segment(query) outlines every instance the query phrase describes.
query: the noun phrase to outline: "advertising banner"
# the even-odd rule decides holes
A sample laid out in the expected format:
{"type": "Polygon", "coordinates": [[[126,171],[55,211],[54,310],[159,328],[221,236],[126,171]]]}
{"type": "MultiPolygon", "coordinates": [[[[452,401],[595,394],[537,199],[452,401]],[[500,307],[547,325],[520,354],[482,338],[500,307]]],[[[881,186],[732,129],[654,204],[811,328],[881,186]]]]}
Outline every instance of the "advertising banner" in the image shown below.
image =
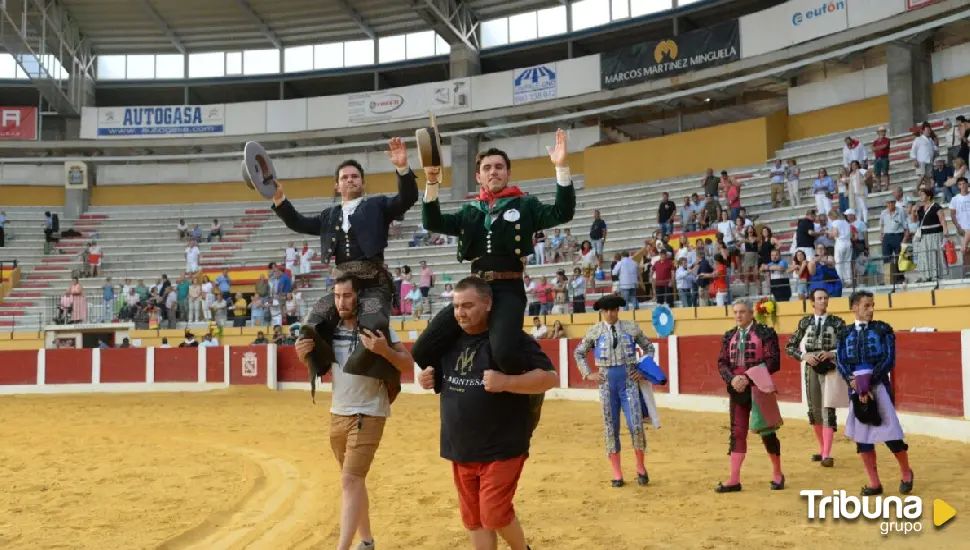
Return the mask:
{"type": "Polygon", "coordinates": [[[200,135],[205,136],[214,136],[223,135],[225,130],[225,105],[187,105],[179,106],[108,107],[98,109],[97,138],[136,138],[143,137],[150,138],[179,137],[200,135]]]}
{"type": "Polygon", "coordinates": [[[891,17],[898,14],[903,13],[906,9],[906,0],[848,0],[848,27],[851,28],[860,26],[891,17]]]}
{"type": "Polygon", "coordinates": [[[348,122],[355,125],[372,124],[395,120],[402,120],[427,117],[430,112],[440,115],[471,111],[471,87],[469,77],[450,81],[422,84],[379,91],[351,94],[347,96],[348,122]]]}
{"type": "Polygon", "coordinates": [[[516,69],[512,72],[513,76],[513,104],[518,105],[541,101],[556,99],[558,95],[557,70],[557,64],[551,63],[520,69],[516,69]]]}
{"type": "Polygon", "coordinates": [[[38,120],[36,107],[0,107],[0,140],[36,140],[38,120]]]}
{"type": "MultiPolygon", "coordinates": [[[[741,47],[743,59],[783,49],[801,43],[846,30],[849,24],[847,0],[792,0],[781,5],[742,17],[740,21],[741,47]]],[[[872,16],[881,18],[884,10],[883,4],[894,4],[893,0],[877,0],[878,8],[872,16]]],[[[866,23],[869,16],[863,13],[867,2],[863,1],[858,9],[860,24],[866,23]]]]}
{"type": "Polygon", "coordinates": [[[615,50],[601,55],[602,88],[613,89],[733,62],[740,59],[741,46],[738,20],[725,23],[657,41],[645,42],[615,50]]]}

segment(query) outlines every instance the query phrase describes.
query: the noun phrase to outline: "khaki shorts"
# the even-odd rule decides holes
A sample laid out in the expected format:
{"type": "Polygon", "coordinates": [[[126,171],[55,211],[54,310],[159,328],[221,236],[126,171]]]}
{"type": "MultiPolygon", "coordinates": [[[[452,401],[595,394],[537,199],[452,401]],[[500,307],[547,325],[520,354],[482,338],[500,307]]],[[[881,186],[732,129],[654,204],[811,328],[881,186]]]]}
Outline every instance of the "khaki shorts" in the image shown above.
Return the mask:
{"type": "Polygon", "coordinates": [[[386,418],[362,415],[346,416],[331,414],[330,441],[334,455],[341,467],[342,473],[354,475],[360,477],[366,477],[383,434],[386,418]]]}

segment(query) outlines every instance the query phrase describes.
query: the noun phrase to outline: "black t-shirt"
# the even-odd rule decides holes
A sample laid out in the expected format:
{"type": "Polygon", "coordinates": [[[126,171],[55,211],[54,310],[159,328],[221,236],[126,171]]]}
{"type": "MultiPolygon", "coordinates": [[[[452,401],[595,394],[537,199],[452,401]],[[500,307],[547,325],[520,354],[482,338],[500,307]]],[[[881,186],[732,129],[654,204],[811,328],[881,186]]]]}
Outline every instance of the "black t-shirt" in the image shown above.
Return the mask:
{"type": "MultiPolygon", "coordinates": [[[[699,262],[698,269],[698,275],[705,274],[709,274],[714,273],[714,268],[709,260],[705,258],[699,262]]],[[[697,287],[707,289],[712,279],[706,278],[697,278],[697,287]]]]}
{"type": "Polygon", "coordinates": [[[809,232],[814,231],[814,222],[806,218],[802,218],[797,222],[796,235],[796,248],[813,248],[815,239],[811,236],[809,232]]]}
{"type": "Polygon", "coordinates": [[[665,223],[669,221],[674,214],[676,207],[674,202],[668,200],[660,203],[659,207],[658,214],[659,223],[665,223]]]}
{"type": "MultiPolygon", "coordinates": [[[[476,335],[462,334],[457,342],[441,359],[441,457],[454,462],[489,462],[511,459],[529,452],[533,411],[530,395],[486,392],[483,377],[485,370],[497,370],[492,360],[487,332],[476,335]]],[[[551,362],[534,339],[522,331],[517,347],[527,357],[526,362],[530,370],[538,369],[555,371],[551,362]]]]}
{"type": "Polygon", "coordinates": [[[599,240],[603,238],[603,233],[607,229],[605,221],[601,219],[593,221],[590,232],[590,239],[595,240],[599,240]]]}

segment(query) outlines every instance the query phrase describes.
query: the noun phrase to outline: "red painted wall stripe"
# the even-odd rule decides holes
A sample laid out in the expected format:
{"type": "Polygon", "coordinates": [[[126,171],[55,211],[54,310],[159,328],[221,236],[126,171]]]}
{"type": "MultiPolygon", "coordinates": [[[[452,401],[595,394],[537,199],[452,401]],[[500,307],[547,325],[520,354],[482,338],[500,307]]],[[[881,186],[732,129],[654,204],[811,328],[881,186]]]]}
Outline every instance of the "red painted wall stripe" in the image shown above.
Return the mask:
{"type": "MultiPolygon", "coordinates": [[[[198,348],[155,348],[154,376],[157,383],[198,382],[198,348]]],[[[211,348],[219,350],[220,359],[222,355],[222,348],[211,348]]],[[[220,365],[220,379],[222,374],[220,365]]]]}
{"type": "Polygon", "coordinates": [[[61,384],[92,384],[92,349],[48,349],[45,354],[45,383],[50,385],[61,384]]]}
{"type": "Polygon", "coordinates": [[[105,383],[146,383],[146,357],[147,351],[143,348],[110,348],[100,350],[101,359],[100,368],[100,382],[105,383]]]}
{"type": "Polygon", "coordinates": [[[0,386],[5,385],[33,385],[37,383],[37,366],[38,350],[19,350],[17,351],[6,351],[2,353],[0,361],[0,386]]]}
{"type": "Polygon", "coordinates": [[[279,382],[301,382],[305,383],[309,382],[308,369],[299,360],[294,347],[290,346],[282,346],[277,348],[277,376],[279,382]]]}

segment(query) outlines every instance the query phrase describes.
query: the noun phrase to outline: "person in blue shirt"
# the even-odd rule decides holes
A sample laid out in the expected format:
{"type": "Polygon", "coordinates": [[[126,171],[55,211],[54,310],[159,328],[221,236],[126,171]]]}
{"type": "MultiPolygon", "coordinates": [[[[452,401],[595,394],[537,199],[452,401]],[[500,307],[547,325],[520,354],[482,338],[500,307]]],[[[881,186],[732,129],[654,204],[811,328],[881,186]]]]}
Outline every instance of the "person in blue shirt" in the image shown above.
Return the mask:
{"type": "Polygon", "coordinates": [[[777,248],[773,248],[770,253],[770,262],[762,266],[762,270],[770,280],[770,291],[775,300],[779,302],[786,302],[790,300],[792,295],[790,281],[787,271],[788,269],[788,263],[781,258],[781,251],[777,248]]]}
{"type": "Polygon", "coordinates": [[[115,292],[110,277],[107,277],[103,289],[103,322],[112,322],[114,318],[114,306],[115,292]]]}
{"type": "Polygon", "coordinates": [[[278,272],[278,279],[276,295],[280,295],[284,296],[288,293],[292,291],[292,279],[284,269],[282,265],[277,265],[276,268],[278,272]]]}
{"type": "Polygon", "coordinates": [[[223,298],[227,300],[231,299],[231,280],[228,269],[224,268],[222,273],[216,280],[216,284],[222,294],[223,298]]]}

